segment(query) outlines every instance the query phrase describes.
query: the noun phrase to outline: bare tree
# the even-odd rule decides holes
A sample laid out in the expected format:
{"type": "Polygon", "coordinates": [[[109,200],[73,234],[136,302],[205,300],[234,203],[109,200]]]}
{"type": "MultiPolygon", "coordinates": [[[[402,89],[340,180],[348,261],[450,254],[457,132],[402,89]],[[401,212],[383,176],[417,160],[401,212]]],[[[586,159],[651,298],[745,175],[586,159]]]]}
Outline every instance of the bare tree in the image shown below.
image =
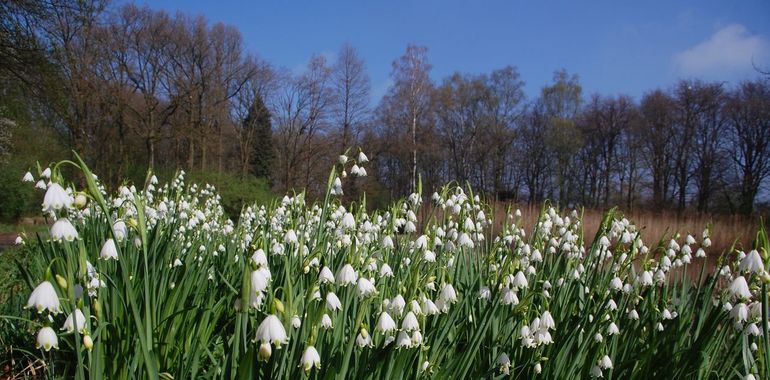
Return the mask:
{"type": "MultiPolygon", "coordinates": [[[[517,130],[523,121],[526,110],[524,89],[524,83],[515,67],[507,66],[501,69],[494,70],[488,79],[487,84],[491,91],[492,97],[491,106],[491,125],[486,136],[487,143],[490,148],[492,157],[491,162],[492,191],[497,198],[503,190],[510,191],[511,183],[506,183],[506,174],[513,178],[514,173],[513,167],[515,162],[511,159],[514,141],[517,137],[517,130]]],[[[511,177],[510,182],[516,181],[511,177]]]]}
{"type": "Polygon", "coordinates": [[[645,95],[641,102],[640,108],[642,120],[642,125],[639,136],[642,144],[641,151],[651,181],[652,195],[652,206],[658,208],[667,204],[669,199],[669,191],[675,168],[675,124],[675,104],[673,98],[661,90],[656,90],[645,95]]]}
{"type": "Polygon", "coordinates": [[[297,187],[307,188],[310,184],[311,174],[318,163],[317,156],[322,153],[321,144],[315,144],[317,138],[328,129],[328,120],[333,93],[329,85],[331,70],[322,56],[313,56],[304,72],[296,77],[285,74],[281,92],[277,97],[273,114],[276,121],[280,180],[283,189],[289,189],[297,187]]]}
{"type": "Polygon", "coordinates": [[[369,110],[370,80],[366,70],[364,62],[360,57],[356,49],[351,44],[345,44],[338,53],[337,60],[332,68],[332,76],[331,80],[334,93],[334,104],[333,111],[335,124],[339,129],[339,136],[340,152],[342,152],[357,140],[360,129],[369,116],[369,110]]]}
{"type": "Polygon", "coordinates": [[[528,202],[533,203],[542,201],[545,197],[551,183],[551,178],[553,170],[553,161],[549,151],[544,143],[548,137],[549,119],[543,109],[542,103],[536,103],[527,115],[527,119],[520,130],[520,137],[517,141],[517,155],[523,178],[528,194],[528,202]]]}
{"type": "Polygon", "coordinates": [[[694,178],[698,188],[696,199],[696,207],[699,212],[706,212],[709,208],[710,201],[716,189],[721,176],[724,152],[726,148],[723,137],[725,130],[725,120],[722,112],[725,96],[721,83],[708,83],[698,87],[700,108],[694,136],[694,144],[692,148],[695,157],[694,168],[694,178]]]}
{"type": "Polygon", "coordinates": [[[732,131],[731,138],[730,150],[739,180],[739,211],[747,216],[753,212],[755,199],[763,182],[770,176],[770,85],[767,79],[760,79],[755,81],[741,83],[739,88],[729,95],[725,111],[729,126],[732,131]]]}
{"type": "Polygon", "coordinates": [[[103,113],[99,112],[100,102],[99,80],[95,75],[98,56],[94,42],[93,33],[104,14],[106,2],[98,0],[71,3],[64,1],[51,2],[49,17],[41,20],[36,29],[38,41],[44,45],[44,49],[51,53],[46,57],[56,69],[57,79],[48,77],[35,80],[39,85],[38,94],[45,99],[55,113],[61,118],[75,149],[89,157],[91,152],[97,141],[97,129],[102,122],[103,113]]]}
{"type": "Polygon", "coordinates": [[[618,156],[621,146],[621,138],[625,131],[629,128],[634,109],[631,99],[625,96],[621,96],[614,98],[603,98],[595,94],[586,108],[583,119],[583,134],[586,138],[585,143],[590,152],[587,156],[590,160],[586,169],[598,173],[593,177],[597,179],[595,190],[602,190],[598,193],[594,193],[596,204],[601,204],[605,206],[610,204],[610,195],[614,193],[611,188],[613,184],[612,177],[614,173],[619,173],[621,169],[619,163],[618,156]]]}
{"type": "MultiPolygon", "coordinates": [[[[483,162],[476,154],[479,149],[480,134],[488,120],[491,97],[483,76],[473,76],[456,73],[444,80],[441,86],[436,89],[437,109],[437,130],[440,136],[445,150],[448,177],[463,183],[473,179],[472,185],[477,188],[484,184],[478,179],[483,178],[482,170],[477,165],[483,162]]],[[[486,153],[486,146],[481,153],[486,153]]]]}
{"type": "Polygon", "coordinates": [[[410,119],[412,160],[412,191],[416,190],[417,184],[418,130],[419,121],[427,111],[429,107],[432,85],[429,75],[432,66],[427,62],[427,48],[410,44],[402,56],[392,64],[392,76],[394,84],[390,90],[391,96],[400,97],[404,99],[407,113],[410,119]]]}
{"type": "Polygon", "coordinates": [[[114,42],[115,60],[125,71],[132,91],[137,95],[133,101],[128,103],[128,108],[136,119],[135,131],[145,141],[148,165],[151,169],[155,165],[156,145],[161,138],[161,129],[168,121],[177,108],[177,103],[170,101],[169,94],[162,92],[165,87],[164,81],[168,79],[167,72],[171,59],[169,47],[171,43],[171,19],[165,12],[152,10],[146,7],[141,9],[130,3],[119,10],[119,16],[110,29],[111,35],[118,41],[114,42]]]}
{"type": "Polygon", "coordinates": [[[539,101],[543,114],[547,119],[547,136],[543,145],[548,149],[555,159],[555,188],[557,192],[556,197],[559,203],[566,203],[571,196],[570,192],[573,188],[570,184],[573,161],[576,154],[582,146],[582,136],[576,126],[576,119],[582,103],[582,88],[576,75],[570,75],[564,70],[554,72],[552,85],[543,87],[539,101]]]}

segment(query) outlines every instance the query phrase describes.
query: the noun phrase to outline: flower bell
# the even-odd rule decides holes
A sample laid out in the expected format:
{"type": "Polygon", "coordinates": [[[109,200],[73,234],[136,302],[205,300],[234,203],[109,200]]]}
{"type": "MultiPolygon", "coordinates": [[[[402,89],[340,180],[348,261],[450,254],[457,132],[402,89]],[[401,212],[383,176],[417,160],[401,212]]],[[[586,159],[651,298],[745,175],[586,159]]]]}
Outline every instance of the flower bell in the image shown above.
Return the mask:
{"type": "Polygon", "coordinates": [[[42,206],[42,211],[45,213],[58,211],[64,208],[67,209],[71,207],[74,199],[68,194],[66,190],[56,183],[51,183],[45,194],[42,206]]]}
{"type": "Polygon", "coordinates": [[[308,346],[304,352],[301,359],[301,365],[306,373],[307,374],[314,367],[318,369],[321,369],[320,356],[314,346],[308,346]]]}
{"type": "Polygon", "coordinates": [[[380,315],[376,325],[375,330],[384,334],[385,333],[395,330],[397,327],[395,322],[392,318],[387,312],[383,311],[380,315]]]}
{"type": "Polygon", "coordinates": [[[86,325],[86,319],[84,315],[80,309],[75,309],[75,312],[70,314],[65,321],[62,328],[66,332],[73,332],[77,327],[77,331],[81,333],[85,333],[88,331],[88,327],[86,325]]]}
{"type": "Polygon", "coordinates": [[[114,236],[118,241],[122,241],[126,238],[128,234],[128,230],[126,225],[124,221],[120,220],[117,220],[113,225],[113,232],[114,236]]]}
{"type": "Polygon", "coordinates": [[[372,295],[377,294],[377,291],[375,287],[367,278],[362,277],[358,279],[357,288],[358,295],[360,299],[366,298],[372,295]]]}
{"type": "Polygon", "coordinates": [[[409,311],[406,315],[403,320],[401,326],[402,330],[409,332],[419,330],[420,326],[416,316],[413,312],[409,311]]]}
{"type": "Polygon", "coordinates": [[[107,260],[113,259],[118,260],[118,254],[117,249],[115,243],[113,239],[108,239],[104,244],[100,252],[100,258],[107,260]]]}
{"type": "Polygon", "coordinates": [[[350,213],[345,213],[345,214],[342,219],[341,224],[342,228],[349,230],[355,229],[356,225],[356,222],[354,216],[350,213]]]}
{"type": "Polygon", "coordinates": [[[732,296],[742,299],[751,299],[751,293],[745,278],[742,276],[737,276],[732,282],[729,288],[732,296]]]}
{"type": "Polygon", "coordinates": [[[345,264],[339,271],[336,277],[336,281],[339,286],[345,286],[356,283],[358,276],[357,272],[353,268],[350,264],[345,264]]]}
{"type": "Polygon", "coordinates": [[[457,296],[454,288],[452,284],[446,283],[442,288],[440,292],[440,298],[448,303],[453,303],[457,301],[457,296]]]}
{"type": "Polygon", "coordinates": [[[739,266],[739,270],[743,272],[757,273],[764,270],[764,265],[762,259],[759,254],[757,250],[751,250],[740,262],[739,266]]]}
{"type": "Polygon", "coordinates": [[[335,311],[340,310],[342,305],[339,299],[336,295],[335,293],[331,292],[327,294],[326,299],[326,306],[328,310],[335,311]]]}
{"type": "Polygon", "coordinates": [[[42,348],[46,351],[50,351],[51,348],[55,348],[58,349],[58,339],[56,334],[54,330],[49,326],[44,327],[38,332],[36,342],[36,348],[42,348]]]}
{"type": "Polygon", "coordinates": [[[281,344],[288,343],[288,337],[283,325],[275,315],[271,314],[264,319],[257,328],[255,340],[263,343],[261,344],[274,344],[280,349],[281,344]]]}
{"type": "Polygon", "coordinates": [[[408,348],[412,346],[412,341],[410,336],[404,331],[400,331],[396,339],[396,347],[399,348],[408,348]]]}
{"type": "Polygon", "coordinates": [[[368,332],[365,328],[361,328],[360,332],[359,333],[356,338],[356,343],[360,348],[367,347],[372,347],[373,343],[371,337],[368,333],[368,332]]]}
{"type": "Polygon", "coordinates": [[[333,323],[329,315],[324,313],[321,319],[321,324],[322,328],[327,329],[332,329],[333,327],[333,323]]]}
{"type": "Polygon", "coordinates": [[[319,274],[319,282],[320,284],[329,283],[334,283],[335,279],[334,280],[334,276],[331,271],[328,267],[324,266],[321,270],[319,274]]]}
{"type": "Polygon", "coordinates": [[[506,353],[502,353],[498,358],[496,362],[499,368],[500,372],[506,375],[508,375],[510,370],[511,363],[510,359],[506,353]]]}
{"type": "Polygon", "coordinates": [[[34,307],[39,313],[46,309],[53,314],[57,314],[61,312],[59,299],[52,285],[49,281],[44,281],[36,287],[31,294],[27,302],[26,308],[30,308],[34,307]]]}

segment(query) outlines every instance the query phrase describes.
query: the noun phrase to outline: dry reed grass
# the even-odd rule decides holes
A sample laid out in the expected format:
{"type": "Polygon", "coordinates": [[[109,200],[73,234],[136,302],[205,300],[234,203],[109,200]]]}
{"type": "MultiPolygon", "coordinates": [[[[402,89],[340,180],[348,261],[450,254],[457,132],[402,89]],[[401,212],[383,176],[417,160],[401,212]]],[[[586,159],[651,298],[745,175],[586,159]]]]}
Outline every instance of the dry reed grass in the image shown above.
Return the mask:
{"type": "MultiPolygon", "coordinates": [[[[711,237],[712,245],[707,252],[717,254],[729,249],[735,244],[735,249],[750,249],[759,227],[759,220],[742,216],[718,215],[687,213],[678,216],[676,212],[664,211],[656,212],[645,210],[637,210],[629,212],[618,209],[619,213],[627,218],[640,229],[645,242],[652,247],[661,239],[667,241],[677,233],[681,234],[680,243],[687,234],[691,234],[700,242],[704,228],[711,225],[711,237]]],[[[540,207],[533,205],[511,205],[502,203],[495,206],[495,220],[500,223],[504,217],[507,207],[521,210],[523,223],[527,231],[531,230],[540,213],[540,207]]],[[[590,245],[602,220],[605,210],[585,209],[583,213],[583,224],[586,244],[590,245]]]]}
{"type": "MultiPolygon", "coordinates": [[[[700,243],[702,237],[702,231],[710,225],[712,246],[706,250],[709,257],[714,260],[723,253],[730,250],[733,246],[737,249],[750,250],[759,227],[759,219],[736,215],[726,215],[685,213],[679,216],[676,212],[664,210],[658,211],[643,210],[625,211],[618,209],[619,213],[627,218],[640,229],[645,243],[652,248],[656,246],[658,242],[662,240],[666,243],[677,233],[681,234],[680,244],[689,233],[700,243]]],[[[521,211],[523,226],[526,231],[531,231],[541,211],[540,205],[501,203],[494,204],[494,221],[495,228],[499,228],[506,216],[506,212],[509,208],[513,213],[517,208],[521,211]]],[[[577,211],[582,213],[585,243],[588,247],[592,242],[606,210],[586,209],[577,211]]],[[[431,206],[421,208],[420,221],[437,211],[431,206]]]]}

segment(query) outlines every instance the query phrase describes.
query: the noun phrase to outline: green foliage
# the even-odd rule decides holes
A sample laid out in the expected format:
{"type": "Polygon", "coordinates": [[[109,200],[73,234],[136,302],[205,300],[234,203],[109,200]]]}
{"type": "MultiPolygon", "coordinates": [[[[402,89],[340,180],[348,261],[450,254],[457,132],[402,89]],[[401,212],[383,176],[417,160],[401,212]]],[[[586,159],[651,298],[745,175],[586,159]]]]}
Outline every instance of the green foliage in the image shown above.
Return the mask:
{"type": "Polygon", "coordinates": [[[0,221],[5,222],[15,221],[27,211],[29,210],[35,195],[34,190],[32,185],[28,183],[22,183],[21,179],[25,172],[17,167],[13,167],[10,165],[2,165],[0,168],[0,221]]]}
{"type": "Polygon", "coordinates": [[[33,189],[34,184],[22,183],[21,179],[28,170],[37,178],[39,173],[35,170],[36,161],[44,166],[51,162],[58,161],[68,156],[60,139],[52,129],[44,125],[39,118],[30,114],[31,112],[21,100],[23,96],[19,89],[5,79],[0,77],[0,84],[7,85],[8,96],[0,98],[0,145],[0,222],[13,222],[23,215],[38,214],[42,193],[33,189]]]}
{"type": "Polygon", "coordinates": [[[242,177],[228,173],[222,173],[211,171],[200,171],[196,170],[188,173],[188,181],[192,183],[209,184],[215,186],[221,198],[221,203],[226,212],[232,219],[236,219],[239,215],[243,206],[254,204],[263,205],[267,204],[276,197],[272,192],[266,178],[259,178],[249,175],[242,177]]]}
{"type": "MultiPolygon", "coordinates": [[[[266,178],[257,178],[251,175],[241,176],[231,173],[212,170],[194,170],[185,172],[187,182],[201,184],[209,184],[215,187],[221,197],[221,203],[228,216],[233,220],[237,219],[244,205],[256,204],[263,205],[267,204],[275,198],[266,178]]],[[[170,182],[179,174],[178,169],[158,167],[154,173],[161,182],[170,182]]],[[[136,167],[129,176],[132,183],[143,183],[147,173],[140,173],[136,167]]]]}

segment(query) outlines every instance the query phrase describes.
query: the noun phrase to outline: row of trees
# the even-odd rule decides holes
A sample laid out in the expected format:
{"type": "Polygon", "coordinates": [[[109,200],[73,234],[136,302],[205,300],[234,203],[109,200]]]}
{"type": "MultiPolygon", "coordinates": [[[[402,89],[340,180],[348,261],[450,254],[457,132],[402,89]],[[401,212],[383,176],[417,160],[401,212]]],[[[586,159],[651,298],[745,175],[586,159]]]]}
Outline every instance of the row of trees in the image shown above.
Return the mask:
{"type": "Polygon", "coordinates": [[[270,178],[277,191],[306,188],[315,193],[325,185],[329,166],[349,147],[361,147],[372,159],[367,180],[356,179],[353,188],[397,197],[412,190],[420,177],[428,190],[450,181],[466,183],[498,199],[535,202],[548,198],[561,204],[600,207],[615,205],[752,213],[770,174],[770,82],[762,78],[735,86],[691,80],[681,81],[669,89],[650,91],[638,102],[627,96],[585,95],[577,76],[560,70],[534,100],[525,98],[524,83],[515,67],[509,66],[484,74],[454,74],[436,83],[432,78],[427,48],[411,45],[393,63],[391,88],[373,108],[365,63],[351,45],[342,46],[333,63],[314,55],[303,70],[280,69],[246,52],[238,29],[179,13],[175,15],[130,4],[114,7],[100,0],[31,2],[14,0],[0,4],[0,78],[5,86],[0,117],[49,125],[67,145],[84,154],[97,171],[115,184],[130,171],[150,167],[198,169],[270,178]]]}
{"type": "MultiPolygon", "coordinates": [[[[475,187],[500,198],[538,202],[547,198],[562,204],[596,207],[645,205],[656,209],[671,207],[681,212],[691,208],[699,212],[715,211],[752,214],[758,197],[766,188],[770,171],[770,82],[767,78],[744,82],[736,86],[696,80],[681,80],[668,90],[656,90],[646,93],[638,103],[628,96],[583,95],[577,76],[561,71],[555,73],[552,84],[543,87],[537,99],[526,101],[522,90],[523,84],[515,68],[507,67],[485,75],[453,74],[427,92],[420,128],[423,144],[411,143],[423,164],[422,172],[432,185],[452,180],[469,182],[475,187]]],[[[394,89],[382,102],[378,122],[381,141],[406,129],[410,114],[399,107],[410,96],[398,95],[399,82],[396,78],[394,89]]],[[[410,143],[402,135],[400,144],[382,144],[380,167],[384,182],[405,191],[409,186],[401,175],[409,161],[402,148],[410,143]]]]}

